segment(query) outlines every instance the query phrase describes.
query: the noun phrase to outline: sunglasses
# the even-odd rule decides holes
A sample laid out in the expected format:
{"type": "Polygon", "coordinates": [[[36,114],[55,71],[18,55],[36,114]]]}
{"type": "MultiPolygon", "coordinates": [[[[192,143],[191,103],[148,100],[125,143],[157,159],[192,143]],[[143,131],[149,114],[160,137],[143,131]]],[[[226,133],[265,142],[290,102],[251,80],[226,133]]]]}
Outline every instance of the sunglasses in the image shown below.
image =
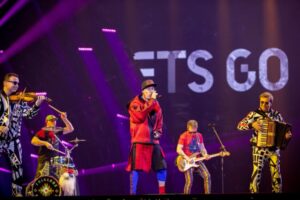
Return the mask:
{"type": "Polygon", "coordinates": [[[269,105],[270,103],[271,102],[260,101],[260,104],[265,105],[269,105]]]}
{"type": "Polygon", "coordinates": [[[20,83],[16,81],[6,81],[12,83],[15,85],[18,85],[20,83]]]}
{"type": "Polygon", "coordinates": [[[197,133],[197,131],[189,131],[189,133],[194,134],[192,133],[197,133]]]}

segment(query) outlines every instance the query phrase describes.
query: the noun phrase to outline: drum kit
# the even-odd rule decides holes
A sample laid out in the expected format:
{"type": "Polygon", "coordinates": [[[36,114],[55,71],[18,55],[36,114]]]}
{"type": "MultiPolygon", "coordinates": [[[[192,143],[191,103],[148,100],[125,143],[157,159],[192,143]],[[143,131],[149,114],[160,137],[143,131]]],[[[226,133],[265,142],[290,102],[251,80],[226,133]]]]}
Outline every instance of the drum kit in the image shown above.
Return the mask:
{"type": "Polygon", "coordinates": [[[36,178],[31,182],[30,182],[26,188],[26,196],[76,196],[80,194],[78,190],[76,177],[78,176],[78,172],[76,167],[71,156],[71,152],[72,152],[74,148],[78,147],[79,143],[87,141],[83,139],[78,139],[77,136],[74,140],[68,141],[74,144],[70,149],[55,135],[57,139],[64,148],[65,152],[55,149],[53,150],[63,155],[64,156],[56,156],[51,159],[50,163],[47,162],[40,177],[36,178]]]}

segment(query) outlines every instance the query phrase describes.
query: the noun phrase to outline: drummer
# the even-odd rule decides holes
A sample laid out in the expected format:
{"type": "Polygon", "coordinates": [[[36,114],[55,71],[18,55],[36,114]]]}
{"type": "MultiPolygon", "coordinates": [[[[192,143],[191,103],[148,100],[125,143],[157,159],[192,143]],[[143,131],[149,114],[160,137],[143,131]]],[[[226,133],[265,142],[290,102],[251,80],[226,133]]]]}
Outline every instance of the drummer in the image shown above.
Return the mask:
{"type": "Polygon", "coordinates": [[[31,142],[34,146],[39,146],[38,155],[38,164],[36,173],[35,178],[37,178],[41,176],[45,176],[50,175],[49,172],[50,160],[58,154],[59,145],[59,141],[58,137],[63,134],[67,134],[72,132],[75,130],[74,129],[70,121],[68,120],[67,115],[64,111],[60,113],[60,117],[63,122],[65,125],[65,127],[57,127],[56,124],[58,119],[55,115],[50,115],[46,116],[45,121],[45,127],[38,131],[32,139],[31,142]]]}

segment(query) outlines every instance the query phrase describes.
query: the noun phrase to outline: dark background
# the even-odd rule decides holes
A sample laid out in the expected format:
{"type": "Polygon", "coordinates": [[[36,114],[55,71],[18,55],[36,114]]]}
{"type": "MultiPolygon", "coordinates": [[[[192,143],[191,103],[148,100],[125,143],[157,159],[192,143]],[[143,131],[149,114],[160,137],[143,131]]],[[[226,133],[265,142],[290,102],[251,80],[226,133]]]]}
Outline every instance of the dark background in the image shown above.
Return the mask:
{"type": "MultiPolygon", "coordinates": [[[[296,0],[263,1],[259,0],[232,1],[200,0],[181,1],[177,0],[161,1],[82,0],[46,1],[30,0],[25,2],[23,6],[3,23],[0,24],[0,50],[4,50],[0,57],[0,73],[2,78],[6,72],[14,72],[20,75],[20,89],[38,92],[45,91],[53,101],[52,105],[67,113],[75,128],[75,132],[64,137],[65,141],[71,140],[76,137],[87,140],[74,150],[72,154],[80,174],[78,178],[82,195],[120,195],[129,193],[129,175],[125,168],[130,146],[129,121],[116,115],[128,116],[126,104],[134,95],[138,94],[143,77],[140,68],[154,68],[155,76],[151,77],[158,85],[157,91],[163,96],[159,99],[164,112],[164,135],[160,142],[167,156],[168,166],[167,193],[179,193],[183,192],[184,178],[174,164],[176,146],[179,135],[185,130],[187,120],[196,119],[199,123],[199,131],[203,133],[204,139],[208,152],[215,153],[219,151],[219,143],[208,123],[216,123],[216,129],[231,156],[224,158],[224,193],[247,193],[252,169],[250,143],[251,132],[240,132],[236,130],[237,123],[250,111],[258,107],[258,95],[266,90],[259,81],[258,72],[260,55],[268,48],[279,48],[287,55],[289,80],[283,88],[272,92],[275,98],[273,106],[281,112],[287,122],[293,124],[293,139],[286,150],[281,152],[281,168],[284,192],[298,192],[300,174],[298,169],[299,161],[299,105],[300,97],[298,93],[300,59],[298,53],[300,45],[299,36],[300,2],[296,0]],[[256,82],[249,90],[242,92],[233,90],[226,81],[226,62],[230,52],[242,48],[252,52],[249,56],[236,62],[236,80],[242,83],[248,78],[240,71],[240,64],[248,64],[251,71],[256,71],[256,82]],[[196,50],[207,50],[213,57],[209,60],[198,59],[196,63],[210,71],[214,79],[212,87],[204,93],[196,93],[189,89],[188,84],[194,81],[200,85],[206,79],[189,71],[187,62],[189,55],[196,50]],[[186,54],[185,58],[176,60],[175,93],[168,92],[168,63],[167,59],[135,60],[134,53],[142,51],[154,52],[184,50],[186,54]],[[77,47],[93,47],[93,52],[80,52],[77,47]],[[103,32],[102,28],[116,29],[115,33],[103,32]]],[[[36,160],[29,156],[37,150],[30,143],[31,138],[36,131],[43,126],[45,116],[50,113],[58,115],[44,103],[39,114],[32,120],[24,119],[22,132],[23,158],[25,170],[25,183],[31,182],[35,173],[36,160]]],[[[222,193],[221,158],[205,161],[212,176],[212,193],[222,193]]],[[[154,172],[140,176],[139,193],[147,194],[157,193],[157,184],[154,172]]],[[[268,63],[268,75],[271,82],[276,82],[280,77],[278,60],[271,59],[268,63]]],[[[0,196],[9,195],[10,187],[8,183],[11,177],[9,173],[0,172],[0,196]]],[[[264,170],[260,191],[266,193],[272,192],[268,164],[264,170]]],[[[18,1],[9,1],[0,7],[1,20],[18,1]]],[[[196,175],[192,193],[203,193],[203,180],[196,175]]],[[[2,155],[0,162],[0,167],[9,168],[2,155]]]]}

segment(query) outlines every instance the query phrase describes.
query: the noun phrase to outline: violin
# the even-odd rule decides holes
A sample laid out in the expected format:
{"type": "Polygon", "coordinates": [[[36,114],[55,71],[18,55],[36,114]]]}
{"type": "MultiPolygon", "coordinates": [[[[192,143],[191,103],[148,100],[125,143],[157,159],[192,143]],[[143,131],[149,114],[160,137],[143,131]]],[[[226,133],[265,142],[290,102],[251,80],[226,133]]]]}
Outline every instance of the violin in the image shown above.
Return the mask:
{"type": "Polygon", "coordinates": [[[9,96],[10,101],[15,102],[20,101],[29,102],[33,102],[37,100],[39,96],[44,96],[47,98],[45,99],[47,102],[51,102],[53,100],[45,96],[48,94],[45,92],[28,92],[24,93],[22,92],[18,92],[9,96]]]}

